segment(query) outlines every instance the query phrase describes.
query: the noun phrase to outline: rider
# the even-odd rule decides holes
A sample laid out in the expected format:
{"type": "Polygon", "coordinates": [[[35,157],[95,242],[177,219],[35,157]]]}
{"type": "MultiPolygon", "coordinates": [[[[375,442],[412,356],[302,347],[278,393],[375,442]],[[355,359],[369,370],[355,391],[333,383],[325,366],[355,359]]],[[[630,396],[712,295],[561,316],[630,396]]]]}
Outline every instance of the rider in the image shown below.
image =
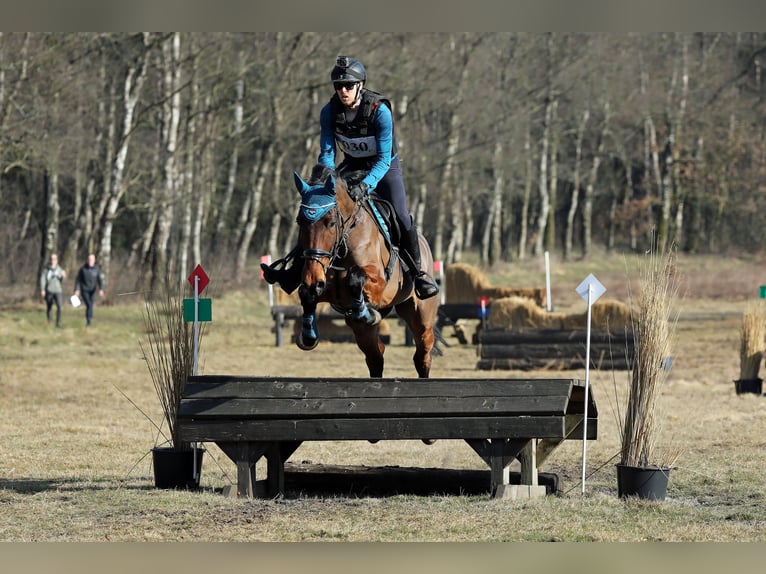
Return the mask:
{"type": "MultiPolygon", "coordinates": [[[[365,67],[358,60],[339,55],[331,72],[335,93],[320,112],[320,152],[317,163],[335,170],[336,146],[343,150],[344,157],[337,169],[347,171],[361,170],[366,174],[360,182],[349,187],[349,193],[357,200],[373,190],[394,207],[400,230],[399,247],[409,255],[406,261],[410,267],[416,295],[422,300],[438,294],[438,286],[421,268],[421,257],[416,226],[407,208],[404,184],[394,134],[391,103],[379,94],[364,87],[367,79],[365,67]]],[[[278,282],[286,292],[292,292],[300,282],[300,265],[294,258],[288,267],[281,269],[261,264],[265,280],[270,283],[278,282]]]]}

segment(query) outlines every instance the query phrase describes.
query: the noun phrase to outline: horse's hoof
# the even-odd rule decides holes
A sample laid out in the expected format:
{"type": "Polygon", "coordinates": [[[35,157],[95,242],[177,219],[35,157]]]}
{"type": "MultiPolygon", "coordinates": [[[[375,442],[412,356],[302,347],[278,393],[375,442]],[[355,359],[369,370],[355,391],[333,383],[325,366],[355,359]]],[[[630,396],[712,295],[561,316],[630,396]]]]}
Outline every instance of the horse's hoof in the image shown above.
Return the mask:
{"type": "Polygon", "coordinates": [[[300,333],[296,339],[296,345],[302,350],[306,351],[310,351],[316,348],[318,344],[318,339],[305,339],[300,333]]]}
{"type": "Polygon", "coordinates": [[[421,439],[424,444],[429,445],[433,445],[436,441],[436,439],[421,439]]]}

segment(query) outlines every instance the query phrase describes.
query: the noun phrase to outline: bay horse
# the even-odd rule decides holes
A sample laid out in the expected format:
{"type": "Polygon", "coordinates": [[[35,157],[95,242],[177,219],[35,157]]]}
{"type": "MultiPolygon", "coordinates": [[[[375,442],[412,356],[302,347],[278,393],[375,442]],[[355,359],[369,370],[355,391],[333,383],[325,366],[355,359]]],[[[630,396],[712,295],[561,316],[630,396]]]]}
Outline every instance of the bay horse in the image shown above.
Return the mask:
{"type": "MultiPolygon", "coordinates": [[[[349,195],[347,179],[337,172],[318,165],[314,169],[308,184],[296,172],[293,179],[302,199],[297,219],[299,229],[298,254],[303,260],[299,293],[303,313],[301,329],[295,342],[302,350],[313,350],[318,344],[316,309],[318,302],[327,302],[337,311],[344,315],[346,323],[353,332],[357,346],[364,354],[370,377],[383,377],[385,347],[379,336],[379,322],[394,309],[409,327],[415,346],[413,361],[419,377],[428,378],[435,341],[434,326],[437,320],[439,297],[420,300],[415,296],[411,274],[405,271],[397,249],[391,246],[390,236],[385,236],[386,226],[380,227],[377,216],[380,212],[369,198],[354,199],[349,195]]],[[[429,245],[420,232],[421,267],[427,272],[433,269],[433,259],[429,245]]]]}

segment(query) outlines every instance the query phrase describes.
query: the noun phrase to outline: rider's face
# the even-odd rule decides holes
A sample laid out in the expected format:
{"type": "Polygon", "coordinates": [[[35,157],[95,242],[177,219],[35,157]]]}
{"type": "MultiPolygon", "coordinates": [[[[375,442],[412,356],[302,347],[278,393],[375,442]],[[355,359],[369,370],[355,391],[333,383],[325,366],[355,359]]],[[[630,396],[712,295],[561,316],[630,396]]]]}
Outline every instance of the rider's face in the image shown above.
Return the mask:
{"type": "Polygon", "coordinates": [[[336,82],[334,86],[339,99],[344,106],[351,107],[356,103],[357,97],[361,86],[359,82],[336,82]]]}

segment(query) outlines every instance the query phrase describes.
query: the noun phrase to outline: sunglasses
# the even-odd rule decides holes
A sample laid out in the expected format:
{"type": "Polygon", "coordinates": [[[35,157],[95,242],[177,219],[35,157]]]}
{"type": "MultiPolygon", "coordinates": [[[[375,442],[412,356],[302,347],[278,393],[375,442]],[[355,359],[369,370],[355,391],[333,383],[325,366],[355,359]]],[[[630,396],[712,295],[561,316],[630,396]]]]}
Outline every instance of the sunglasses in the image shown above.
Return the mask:
{"type": "Polygon", "coordinates": [[[345,82],[341,83],[335,83],[334,86],[336,91],[338,91],[342,89],[344,89],[348,91],[353,89],[354,87],[358,85],[358,82],[345,82]]]}

